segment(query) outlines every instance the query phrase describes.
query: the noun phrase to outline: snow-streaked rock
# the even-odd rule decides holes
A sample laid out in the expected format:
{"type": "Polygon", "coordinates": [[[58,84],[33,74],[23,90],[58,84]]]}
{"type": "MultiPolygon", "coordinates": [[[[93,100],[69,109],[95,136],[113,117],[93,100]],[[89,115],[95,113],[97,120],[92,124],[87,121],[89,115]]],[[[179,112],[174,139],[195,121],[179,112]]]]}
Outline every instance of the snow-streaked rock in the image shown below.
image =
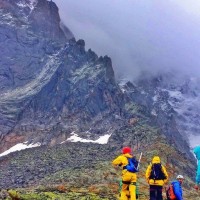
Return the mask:
{"type": "MultiPolygon", "coordinates": [[[[72,133],[71,135],[67,140],[67,141],[74,142],[78,142],[91,143],[106,144],[108,143],[108,139],[110,138],[111,134],[108,134],[101,136],[96,140],[92,140],[86,139],[79,137],[76,133],[72,133]]],[[[62,143],[64,143],[63,141],[62,143]]]]}
{"type": "Polygon", "coordinates": [[[41,145],[40,143],[33,144],[29,144],[26,142],[24,143],[19,143],[9,149],[4,152],[0,154],[0,157],[4,156],[16,151],[20,151],[24,149],[37,147],[41,145]]]}

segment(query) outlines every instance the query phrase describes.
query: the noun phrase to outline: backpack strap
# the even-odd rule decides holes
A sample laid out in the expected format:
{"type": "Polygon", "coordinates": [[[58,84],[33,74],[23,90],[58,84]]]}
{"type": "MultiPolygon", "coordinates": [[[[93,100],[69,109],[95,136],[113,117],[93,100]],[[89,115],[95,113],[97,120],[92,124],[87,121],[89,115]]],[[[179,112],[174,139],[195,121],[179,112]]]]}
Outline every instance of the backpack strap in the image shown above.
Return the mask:
{"type": "Polygon", "coordinates": [[[128,165],[129,165],[129,159],[131,158],[132,159],[134,157],[129,157],[125,156],[126,160],[127,158],[128,164],[122,167],[124,168],[122,169],[128,169],[126,168],[127,166],[128,165]]]}

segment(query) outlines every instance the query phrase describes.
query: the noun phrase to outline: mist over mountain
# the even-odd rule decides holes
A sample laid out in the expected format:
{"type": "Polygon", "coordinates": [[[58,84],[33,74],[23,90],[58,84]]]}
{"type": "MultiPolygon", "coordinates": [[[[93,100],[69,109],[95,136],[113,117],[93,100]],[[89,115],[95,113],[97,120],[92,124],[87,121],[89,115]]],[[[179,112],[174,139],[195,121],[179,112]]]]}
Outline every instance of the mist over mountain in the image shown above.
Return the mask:
{"type": "Polygon", "coordinates": [[[162,72],[170,72],[174,69],[174,73],[189,74],[192,76],[199,76],[199,67],[200,63],[199,56],[200,43],[199,39],[200,31],[200,16],[198,11],[200,7],[200,2],[193,0],[191,1],[187,0],[183,1],[177,0],[162,1],[156,0],[130,0],[124,1],[120,0],[114,2],[110,0],[95,1],[89,0],[83,1],[79,0],[75,1],[67,0],[63,1],[55,0],[59,8],[60,12],[61,18],[68,26],[72,31],[77,39],[84,38],[86,42],[86,48],[91,48],[100,55],[106,54],[110,56],[113,62],[113,66],[118,79],[124,77],[132,80],[144,73],[156,75],[162,72]]]}
{"type": "MultiPolygon", "coordinates": [[[[200,75],[199,65],[200,65],[199,55],[200,45],[199,39],[200,29],[200,15],[198,11],[200,5],[200,1],[182,1],[178,0],[172,1],[154,1],[139,0],[118,1],[114,3],[111,1],[75,1],[66,0],[66,2],[55,0],[58,6],[62,21],[66,23],[71,28],[76,38],[80,37],[86,39],[86,48],[91,47],[99,54],[107,54],[112,58],[113,66],[116,76],[116,78],[119,82],[124,79],[133,81],[136,85],[140,86],[141,80],[152,80],[162,77],[161,85],[152,85],[152,90],[166,90],[169,96],[168,101],[176,111],[180,132],[190,141],[191,146],[197,145],[199,140],[199,121],[198,112],[199,108],[198,99],[198,94],[200,91],[197,85],[200,75]]],[[[157,94],[151,94],[153,99],[157,94]]]]}

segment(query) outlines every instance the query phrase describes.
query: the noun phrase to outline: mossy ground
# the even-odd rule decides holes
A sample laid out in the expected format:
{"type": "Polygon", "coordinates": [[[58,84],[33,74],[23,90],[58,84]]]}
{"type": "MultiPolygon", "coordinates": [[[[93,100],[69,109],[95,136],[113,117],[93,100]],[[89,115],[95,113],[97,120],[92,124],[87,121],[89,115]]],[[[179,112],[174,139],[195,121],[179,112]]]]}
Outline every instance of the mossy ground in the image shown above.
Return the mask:
{"type": "MultiPolygon", "coordinates": [[[[38,184],[28,188],[20,188],[7,191],[3,190],[0,192],[3,197],[3,192],[7,200],[15,199],[16,200],[91,200],[114,200],[118,199],[119,190],[119,185],[121,170],[113,168],[111,164],[112,158],[111,160],[98,163],[91,168],[73,169],[74,170],[64,169],[59,171],[51,175],[48,175],[38,182],[38,184]]],[[[155,155],[159,155],[162,159],[162,163],[166,166],[170,179],[170,181],[174,179],[178,173],[184,174],[185,170],[185,165],[190,166],[190,164],[186,162],[185,158],[175,151],[174,148],[164,143],[160,142],[156,149],[154,145],[148,147],[148,151],[144,153],[141,161],[140,170],[138,174],[139,194],[140,200],[146,200],[149,198],[148,191],[149,187],[145,179],[145,171],[147,166],[151,159],[155,155]],[[174,159],[178,159],[178,167],[172,163],[170,163],[166,152],[170,153],[174,159]]],[[[189,200],[200,200],[200,191],[196,191],[193,189],[194,183],[189,175],[185,175],[185,180],[183,184],[183,189],[184,199],[189,200]]],[[[165,195],[163,190],[163,195],[165,200],[165,195]]],[[[137,158],[139,155],[139,151],[138,153],[137,158]]]]}
{"type": "Polygon", "coordinates": [[[112,139],[112,145],[83,144],[79,143],[75,144],[71,143],[50,148],[43,147],[15,153],[5,159],[7,160],[2,159],[1,175],[0,176],[1,181],[6,180],[11,185],[10,178],[20,177],[16,181],[27,181],[22,187],[15,188],[11,186],[12,189],[9,196],[6,187],[0,192],[0,199],[31,200],[66,200],[93,200],[111,200],[118,199],[119,193],[119,183],[121,175],[121,169],[116,169],[112,167],[111,161],[121,153],[121,148],[114,138],[122,138],[123,146],[127,141],[130,146],[137,146],[133,154],[139,159],[140,151],[144,152],[140,165],[140,171],[138,177],[140,200],[148,200],[149,187],[145,179],[145,171],[153,156],[157,155],[161,157],[162,164],[166,166],[169,176],[169,181],[173,180],[177,174],[183,174],[185,178],[183,185],[184,200],[200,200],[200,193],[193,189],[194,184],[195,168],[194,164],[189,161],[182,153],[177,151],[173,145],[167,144],[165,137],[158,134],[156,129],[146,125],[136,125],[131,128],[124,128],[115,133],[112,139]]]}

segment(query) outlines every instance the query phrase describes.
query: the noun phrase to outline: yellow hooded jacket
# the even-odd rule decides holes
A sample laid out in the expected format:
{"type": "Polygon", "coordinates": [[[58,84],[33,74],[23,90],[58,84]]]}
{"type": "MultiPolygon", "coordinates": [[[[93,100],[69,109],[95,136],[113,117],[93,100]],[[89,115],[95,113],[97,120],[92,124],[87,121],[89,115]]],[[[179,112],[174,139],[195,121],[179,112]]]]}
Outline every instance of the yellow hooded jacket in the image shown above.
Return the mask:
{"type": "Polygon", "coordinates": [[[128,154],[123,154],[119,156],[115,159],[112,162],[113,165],[117,166],[117,165],[121,166],[123,170],[122,171],[122,180],[125,181],[135,182],[137,181],[137,177],[136,173],[130,172],[126,170],[128,169],[123,169],[123,166],[124,168],[127,164],[128,166],[128,159],[126,158],[132,158],[133,156],[127,153],[128,154]]]}
{"type": "Polygon", "coordinates": [[[160,158],[161,157],[156,156],[154,158],[153,156],[152,163],[147,167],[146,174],[146,179],[149,184],[150,185],[154,185],[163,186],[166,182],[167,184],[168,179],[168,175],[166,169],[163,165],[161,165],[162,167],[162,171],[164,174],[166,178],[163,180],[157,180],[151,179],[149,178],[151,174],[152,168],[152,164],[156,164],[161,163],[160,158]]]}

